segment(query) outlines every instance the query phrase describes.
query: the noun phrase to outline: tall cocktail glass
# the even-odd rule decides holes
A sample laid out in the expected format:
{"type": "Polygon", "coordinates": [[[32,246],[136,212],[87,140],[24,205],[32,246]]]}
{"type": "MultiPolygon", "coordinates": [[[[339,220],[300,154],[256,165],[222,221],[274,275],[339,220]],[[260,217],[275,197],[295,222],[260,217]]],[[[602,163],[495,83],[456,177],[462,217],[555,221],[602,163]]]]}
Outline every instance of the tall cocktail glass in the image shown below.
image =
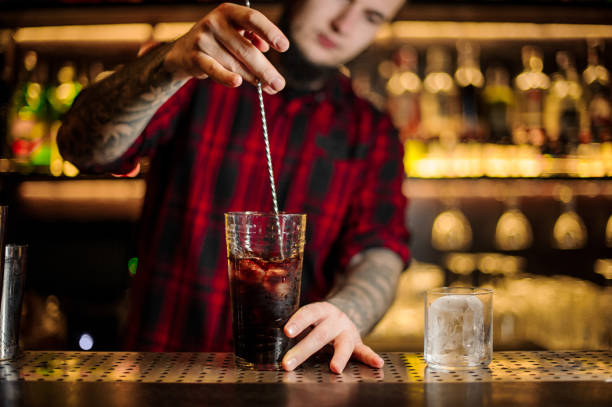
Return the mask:
{"type": "Polygon", "coordinates": [[[290,346],[290,341],[283,331],[283,327],[299,306],[303,253],[305,237],[306,215],[302,214],[247,212],[231,212],[225,214],[225,221],[229,279],[232,310],[235,355],[237,364],[242,367],[264,370],[280,369],[282,357],[290,346]]]}

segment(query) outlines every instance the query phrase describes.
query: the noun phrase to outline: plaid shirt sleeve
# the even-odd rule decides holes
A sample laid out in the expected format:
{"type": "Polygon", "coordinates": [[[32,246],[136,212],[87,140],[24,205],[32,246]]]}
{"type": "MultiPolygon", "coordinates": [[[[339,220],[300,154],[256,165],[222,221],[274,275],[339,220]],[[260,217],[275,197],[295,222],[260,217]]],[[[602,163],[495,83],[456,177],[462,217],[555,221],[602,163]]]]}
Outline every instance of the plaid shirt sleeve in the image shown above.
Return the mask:
{"type": "Polygon", "coordinates": [[[345,269],[352,257],[357,254],[370,248],[381,247],[387,248],[400,255],[406,267],[410,261],[409,240],[409,233],[406,226],[406,216],[407,201],[401,190],[404,175],[402,162],[403,158],[403,149],[396,132],[387,116],[382,116],[374,128],[375,135],[374,144],[369,155],[369,163],[360,188],[351,205],[339,246],[341,250],[340,257],[340,268],[345,269]]]}
{"type": "Polygon", "coordinates": [[[134,170],[138,164],[141,157],[150,156],[153,154],[158,145],[166,141],[174,132],[180,119],[182,111],[191,98],[195,83],[195,80],[191,80],[182,87],[159,108],[153,116],[145,128],[130,147],[123,153],[121,157],[110,163],[101,165],[96,165],[86,169],[88,172],[103,173],[126,174],[134,170]]]}

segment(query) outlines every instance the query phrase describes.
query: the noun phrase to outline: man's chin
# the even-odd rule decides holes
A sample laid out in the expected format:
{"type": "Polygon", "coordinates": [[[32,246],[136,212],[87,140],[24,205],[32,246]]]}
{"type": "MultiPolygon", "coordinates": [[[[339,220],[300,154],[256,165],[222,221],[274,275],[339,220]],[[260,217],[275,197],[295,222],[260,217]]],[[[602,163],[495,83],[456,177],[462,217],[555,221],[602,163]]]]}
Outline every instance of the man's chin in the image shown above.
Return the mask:
{"type": "Polygon", "coordinates": [[[330,55],[324,52],[316,52],[318,53],[305,54],[305,56],[310,63],[321,68],[328,69],[336,68],[342,64],[336,61],[336,58],[331,58],[330,55]]]}

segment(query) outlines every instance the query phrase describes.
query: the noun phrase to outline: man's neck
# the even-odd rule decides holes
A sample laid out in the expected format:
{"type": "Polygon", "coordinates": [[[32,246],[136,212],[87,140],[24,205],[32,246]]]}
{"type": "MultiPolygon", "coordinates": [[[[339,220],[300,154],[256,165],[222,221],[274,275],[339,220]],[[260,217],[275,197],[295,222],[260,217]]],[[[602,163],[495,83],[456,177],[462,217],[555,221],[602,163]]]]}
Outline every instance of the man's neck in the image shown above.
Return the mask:
{"type": "Polygon", "coordinates": [[[293,41],[289,50],[281,54],[271,51],[269,55],[271,61],[285,78],[288,87],[300,91],[316,91],[322,89],[325,84],[338,69],[334,67],[323,66],[314,64],[307,59],[296,44],[293,41]]]}

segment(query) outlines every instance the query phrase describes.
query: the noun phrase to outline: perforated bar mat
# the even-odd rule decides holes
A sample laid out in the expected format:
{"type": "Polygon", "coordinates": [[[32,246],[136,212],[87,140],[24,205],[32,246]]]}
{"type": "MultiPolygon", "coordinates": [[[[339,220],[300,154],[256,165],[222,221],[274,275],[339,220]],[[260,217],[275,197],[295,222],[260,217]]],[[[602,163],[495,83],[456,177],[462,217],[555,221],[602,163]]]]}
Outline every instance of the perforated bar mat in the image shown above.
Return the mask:
{"type": "Polygon", "coordinates": [[[356,362],[350,362],[343,373],[339,375],[331,373],[326,362],[310,362],[293,372],[258,371],[244,370],[235,365],[233,353],[143,353],[121,352],[57,352],[27,351],[15,362],[0,362],[0,380],[15,381],[19,380],[32,381],[136,382],[209,383],[299,383],[374,382],[397,383],[422,382],[484,382],[503,381],[507,382],[596,381],[612,382],[612,351],[555,352],[551,351],[521,352],[495,352],[490,368],[465,371],[437,371],[426,368],[422,353],[381,353],[386,363],[382,369],[373,369],[356,362]]]}

